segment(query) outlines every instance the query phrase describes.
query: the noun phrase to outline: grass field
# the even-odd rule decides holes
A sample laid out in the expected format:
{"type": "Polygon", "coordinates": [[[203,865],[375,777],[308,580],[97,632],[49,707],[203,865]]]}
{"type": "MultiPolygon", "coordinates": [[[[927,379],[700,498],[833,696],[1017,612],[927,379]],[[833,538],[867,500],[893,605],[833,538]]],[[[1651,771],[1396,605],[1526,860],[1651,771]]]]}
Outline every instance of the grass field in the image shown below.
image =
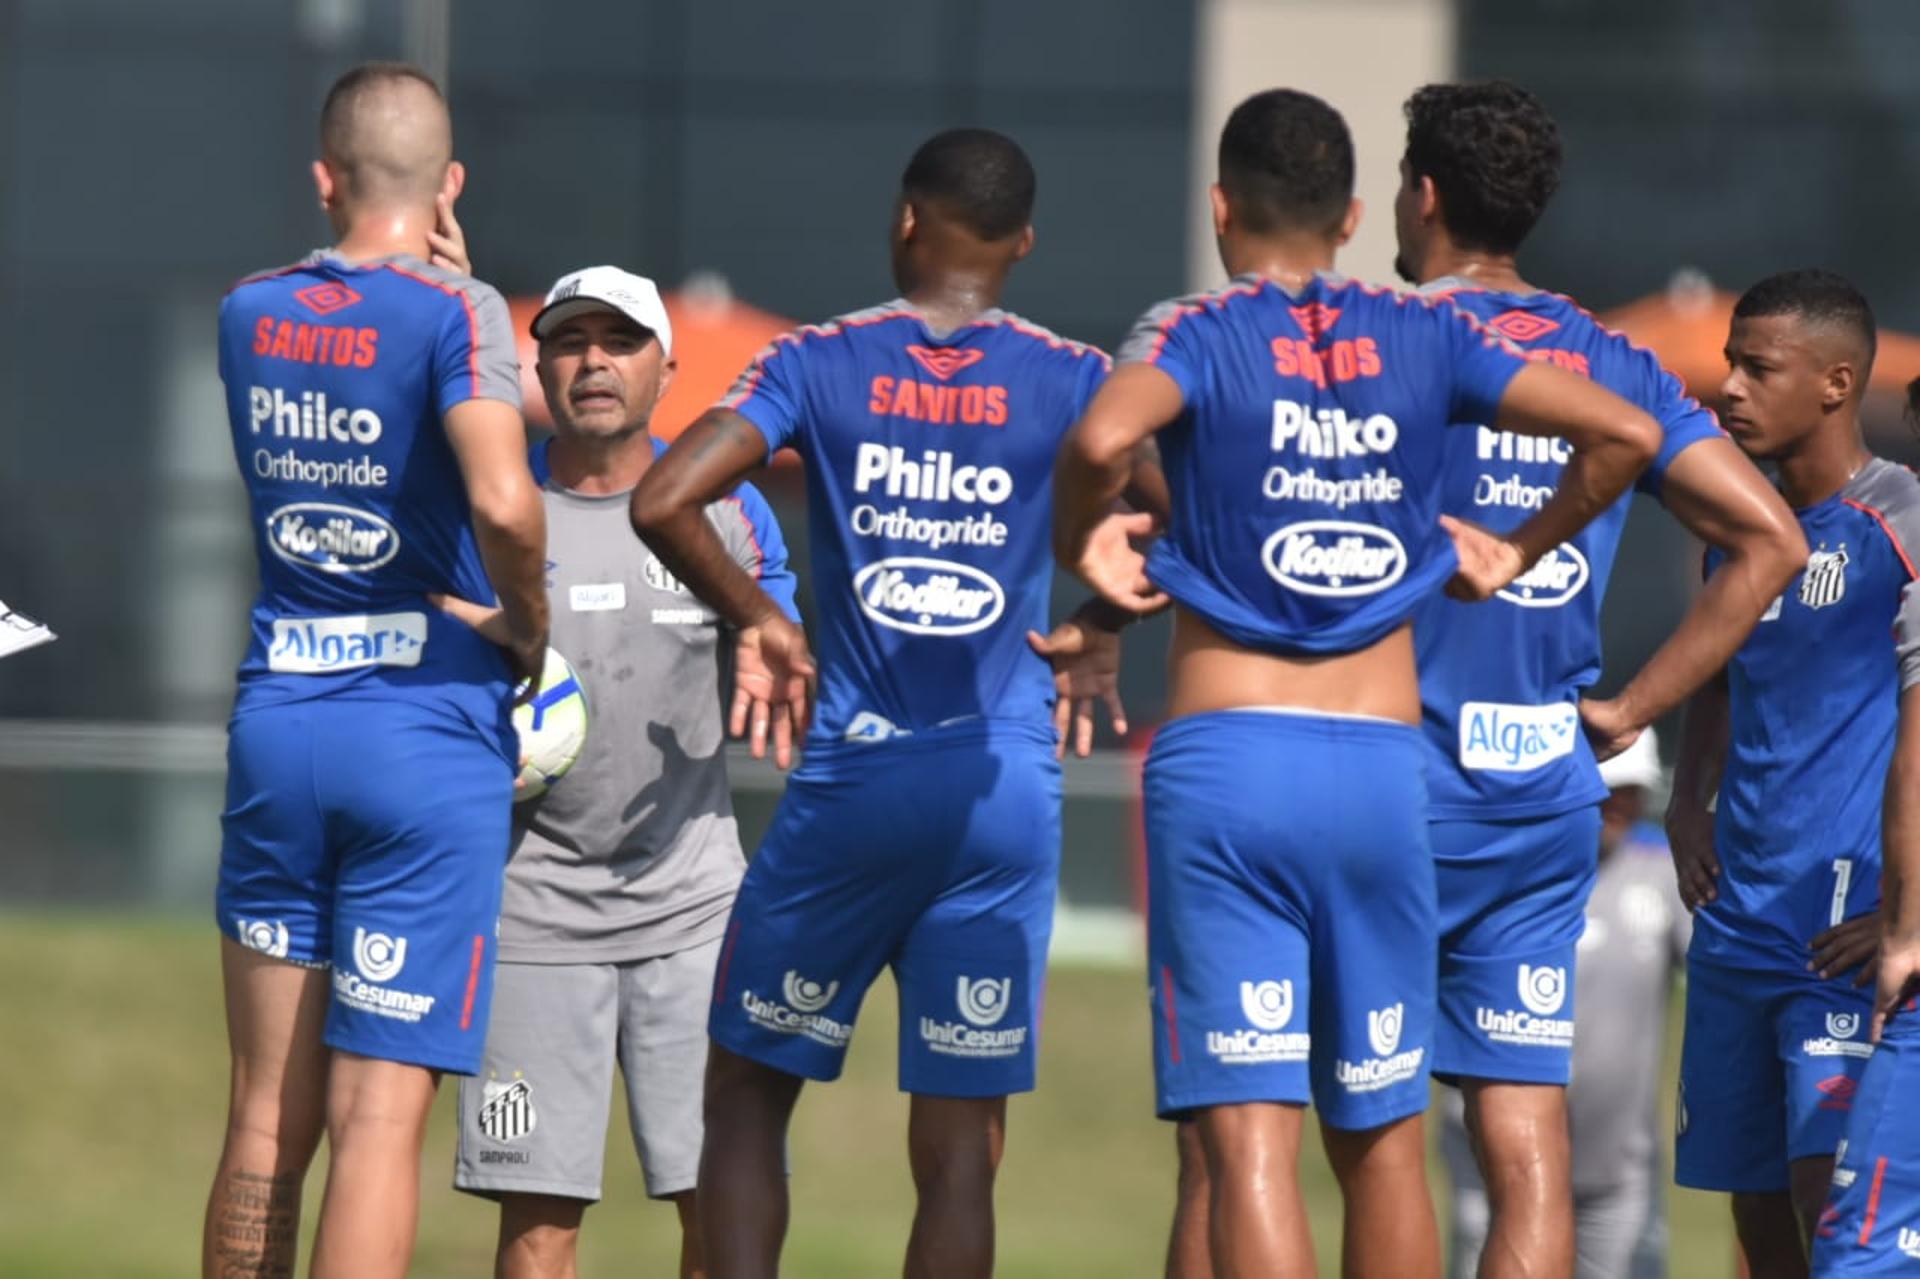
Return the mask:
{"type": "MultiPolygon", "coordinates": [[[[194,1273],[201,1208],[223,1121],[225,1060],[215,938],[209,924],[141,916],[48,917],[0,914],[0,1098],[0,1277],[174,1278],[194,1273]]],[[[1013,1102],[1008,1153],[1000,1186],[999,1274],[1016,1277],[1149,1276],[1158,1273],[1171,1200],[1171,1131],[1151,1118],[1145,999],[1133,971],[1063,969],[1051,980],[1039,1093],[1013,1102]]],[[[893,1088],[894,1011],[891,988],[882,985],[868,1003],[843,1081],[803,1096],[792,1142],[794,1217],[785,1273],[805,1279],[897,1274],[912,1202],[903,1156],[905,1101],[893,1088]]],[[[622,1122],[609,1146],[605,1201],[587,1217],[581,1272],[592,1277],[669,1275],[677,1237],[671,1209],[646,1202],[622,1122]]],[[[414,1274],[430,1279],[489,1274],[494,1209],[451,1190],[451,1088],[444,1089],[427,1146],[423,1216],[414,1274]]],[[[1673,1275],[1718,1277],[1730,1273],[1725,1208],[1710,1197],[1681,1192],[1673,1199],[1673,1275]]],[[[1308,1154],[1305,1171],[1323,1274],[1337,1274],[1338,1198],[1316,1149],[1308,1154]]],[[[308,1228],[321,1182],[318,1168],[309,1183],[308,1228]]]]}

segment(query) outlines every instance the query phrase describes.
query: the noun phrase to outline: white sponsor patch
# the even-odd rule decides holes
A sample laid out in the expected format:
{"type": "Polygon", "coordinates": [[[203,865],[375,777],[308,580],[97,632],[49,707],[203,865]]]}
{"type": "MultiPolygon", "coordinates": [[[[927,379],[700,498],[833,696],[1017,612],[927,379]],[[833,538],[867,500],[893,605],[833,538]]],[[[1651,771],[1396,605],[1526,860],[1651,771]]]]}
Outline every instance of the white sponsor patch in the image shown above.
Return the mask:
{"type": "Polygon", "coordinates": [[[1404,546],[1392,532],[1368,524],[1335,520],[1304,521],[1279,529],[1266,541],[1261,555],[1267,572],[1285,587],[1315,596],[1346,597],[1370,595],[1389,588],[1405,574],[1408,561],[1404,546]]]}
{"type": "Polygon", "coordinates": [[[1504,772],[1527,772],[1573,752],[1579,731],[1579,710],[1571,703],[1535,705],[1471,702],[1462,704],[1459,723],[1459,760],[1464,769],[1504,772]]]}
{"type": "Polygon", "coordinates": [[[290,942],[289,931],[283,920],[265,920],[236,918],[235,923],[238,941],[245,947],[275,958],[286,958],[289,953],[290,942]]]}
{"type": "Polygon", "coordinates": [[[380,516],[356,508],[327,503],[305,502],[281,506],[265,519],[268,544],[274,555],[290,563],[329,573],[366,573],[391,561],[398,552],[401,543],[393,526],[380,516]]]}
{"type": "Polygon", "coordinates": [[[924,1015],[919,1018],[919,1032],[928,1049],[941,1055],[979,1058],[1016,1056],[1027,1043],[1028,1029],[1025,1025],[1000,1027],[1011,1005],[1012,978],[971,978],[961,976],[957,978],[956,1003],[963,1021],[942,1020],[924,1015]]]}
{"type": "Polygon", "coordinates": [[[621,582],[578,584],[569,587],[569,603],[573,612],[590,612],[623,610],[626,606],[625,584],[621,582]]]}
{"type": "Polygon", "coordinates": [[[1565,604],[1577,596],[1590,579],[1589,563],[1579,550],[1571,544],[1563,544],[1549,551],[1526,572],[1496,594],[1502,601],[1528,608],[1554,608],[1565,604]]]}
{"type": "Polygon", "coordinates": [[[531,1083],[526,1078],[518,1078],[509,1082],[487,1081],[482,1084],[482,1102],[477,1121],[481,1132],[495,1142],[508,1143],[522,1139],[535,1131],[539,1118],[534,1107],[531,1083]]]}
{"type": "Polygon", "coordinates": [[[1374,1056],[1357,1061],[1337,1059],[1335,1073],[1337,1082],[1349,1093],[1374,1092],[1415,1078],[1424,1060],[1424,1048],[1415,1048],[1405,1052],[1398,1051],[1404,1020],[1404,1003],[1396,1003],[1385,1008],[1368,1010],[1368,1039],[1374,1056]]]}
{"type": "Polygon", "coordinates": [[[376,666],[418,667],[427,637],[427,617],[421,612],[297,619],[275,618],[268,653],[269,670],[290,673],[325,673],[376,666]]]}
{"type": "Polygon", "coordinates": [[[697,607],[687,607],[673,608],[653,608],[650,613],[650,621],[657,625],[702,625],[709,620],[708,615],[704,609],[697,607]]]}
{"type": "Polygon", "coordinates": [[[1005,608],[1005,593],[997,581],[980,569],[943,560],[917,557],[896,557],[872,563],[856,573],[851,583],[861,611],[877,623],[913,634],[955,636],[981,631],[998,620],[1005,608]]]}

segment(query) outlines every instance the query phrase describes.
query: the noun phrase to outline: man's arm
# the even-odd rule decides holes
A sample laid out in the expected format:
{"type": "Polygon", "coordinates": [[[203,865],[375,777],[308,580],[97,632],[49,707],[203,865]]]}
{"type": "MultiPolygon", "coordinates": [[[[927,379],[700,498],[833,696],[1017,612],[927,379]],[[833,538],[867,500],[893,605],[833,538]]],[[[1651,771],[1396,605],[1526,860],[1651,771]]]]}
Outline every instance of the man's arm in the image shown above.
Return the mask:
{"type": "Polygon", "coordinates": [[[508,639],[507,647],[515,676],[536,686],[544,663],[549,620],[548,603],[543,580],[546,539],[545,510],[526,463],[524,429],[519,411],[501,399],[472,398],[450,407],[443,418],[446,434],[460,468],[473,515],[473,527],[483,565],[500,603],[508,639]]]}
{"type": "Polygon", "coordinates": [[[1143,558],[1128,545],[1127,535],[1151,532],[1156,516],[1146,512],[1115,519],[1110,514],[1132,480],[1153,434],[1177,418],[1184,404],[1179,384],[1159,368],[1145,364],[1125,364],[1110,374],[1064,441],[1054,472],[1054,551],[1059,562],[1086,582],[1111,604],[1130,614],[1143,614],[1164,606],[1166,598],[1146,581],[1143,558]]]}
{"type": "Polygon", "coordinates": [[[1779,597],[1808,558],[1806,540],[1786,503],[1747,458],[1727,439],[1706,439],[1685,448],[1667,469],[1661,487],[1661,500],[1685,528],[1726,557],[1695,598],[1676,629],[1614,698],[1582,707],[1597,753],[1603,758],[1627,746],[1641,729],[1668,713],[1731,659],[1772,601],[1779,597]]]}
{"type": "Polygon", "coordinates": [[[714,408],[697,420],[650,466],[632,495],[629,514],[634,530],[660,559],[668,571],[734,626],[745,630],[782,616],[779,605],[737,561],[704,515],[707,504],[731,493],[748,474],[762,466],[768,458],[767,439],[753,423],[730,409],[714,408]]]}
{"type": "Polygon", "coordinates": [[[1724,670],[1694,693],[1687,705],[1674,772],[1666,825],[1682,900],[1690,911],[1716,899],[1720,868],[1714,848],[1714,817],[1711,808],[1719,789],[1729,743],[1729,690],[1724,670]]]}
{"type": "MultiPolygon", "coordinates": [[[[1542,363],[1529,363],[1510,379],[1493,416],[1495,426],[1524,434],[1564,438],[1574,451],[1551,498],[1521,526],[1500,538],[1520,556],[1514,577],[1590,523],[1618,499],[1657,452],[1662,435],[1657,422],[1643,411],[1588,379],[1542,363]]],[[[1493,592],[1468,592],[1477,599],[1493,592]]],[[[1448,520],[1450,531],[1460,522],[1448,520]]]]}
{"type": "Polygon", "coordinates": [[[1898,725],[1894,752],[1885,783],[1883,807],[1882,936],[1878,985],[1872,1035],[1877,1041],[1887,1019],[1920,991],[1920,685],[1909,685],[1900,694],[1898,725]]]}

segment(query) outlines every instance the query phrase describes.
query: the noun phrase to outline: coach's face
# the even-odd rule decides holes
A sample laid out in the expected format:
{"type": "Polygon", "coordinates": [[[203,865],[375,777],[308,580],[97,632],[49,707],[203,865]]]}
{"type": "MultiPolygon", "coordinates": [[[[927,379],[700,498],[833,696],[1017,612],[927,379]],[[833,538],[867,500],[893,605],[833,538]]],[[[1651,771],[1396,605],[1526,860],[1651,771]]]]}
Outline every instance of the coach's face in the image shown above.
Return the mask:
{"type": "Polygon", "coordinates": [[[1733,320],[1725,350],[1729,371],[1721,389],[1726,406],[1720,417],[1723,425],[1743,451],[1756,458],[1774,458],[1788,451],[1821,424],[1833,393],[1832,371],[1822,346],[1795,315],[1737,317],[1733,320]]]}
{"type": "Polygon", "coordinates": [[[556,326],[540,343],[536,368],[557,432],[610,440],[644,430],[658,401],[670,383],[674,367],[654,334],[613,310],[595,310],[576,315],[556,326]]]}

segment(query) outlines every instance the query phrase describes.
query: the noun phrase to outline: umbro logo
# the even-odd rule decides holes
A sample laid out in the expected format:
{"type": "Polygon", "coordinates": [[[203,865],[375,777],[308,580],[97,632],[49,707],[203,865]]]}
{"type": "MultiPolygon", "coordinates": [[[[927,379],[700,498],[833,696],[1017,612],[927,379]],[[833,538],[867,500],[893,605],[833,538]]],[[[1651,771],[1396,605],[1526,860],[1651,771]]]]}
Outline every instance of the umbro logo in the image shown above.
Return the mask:
{"type": "Polygon", "coordinates": [[[1327,306],[1316,301],[1307,305],[1289,308],[1290,314],[1296,323],[1310,339],[1315,339],[1331,330],[1342,313],[1342,309],[1327,306]]]}
{"type": "Polygon", "coordinates": [[[330,281],[300,289],[293,294],[294,298],[318,315],[325,316],[347,308],[361,301],[362,297],[359,293],[342,283],[330,281]]]}
{"type": "Polygon", "coordinates": [[[1520,343],[1529,343],[1558,330],[1561,326],[1558,322],[1517,308],[1504,313],[1487,322],[1486,327],[1512,341],[1520,343]]]}
{"type": "Polygon", "coordinates": [[[977,363],[985,357],[985,351],[978,349],[930,348],[919,345],[908,345],[905,351],[938,380],[945,381],[957,373],[977,363]]]}

